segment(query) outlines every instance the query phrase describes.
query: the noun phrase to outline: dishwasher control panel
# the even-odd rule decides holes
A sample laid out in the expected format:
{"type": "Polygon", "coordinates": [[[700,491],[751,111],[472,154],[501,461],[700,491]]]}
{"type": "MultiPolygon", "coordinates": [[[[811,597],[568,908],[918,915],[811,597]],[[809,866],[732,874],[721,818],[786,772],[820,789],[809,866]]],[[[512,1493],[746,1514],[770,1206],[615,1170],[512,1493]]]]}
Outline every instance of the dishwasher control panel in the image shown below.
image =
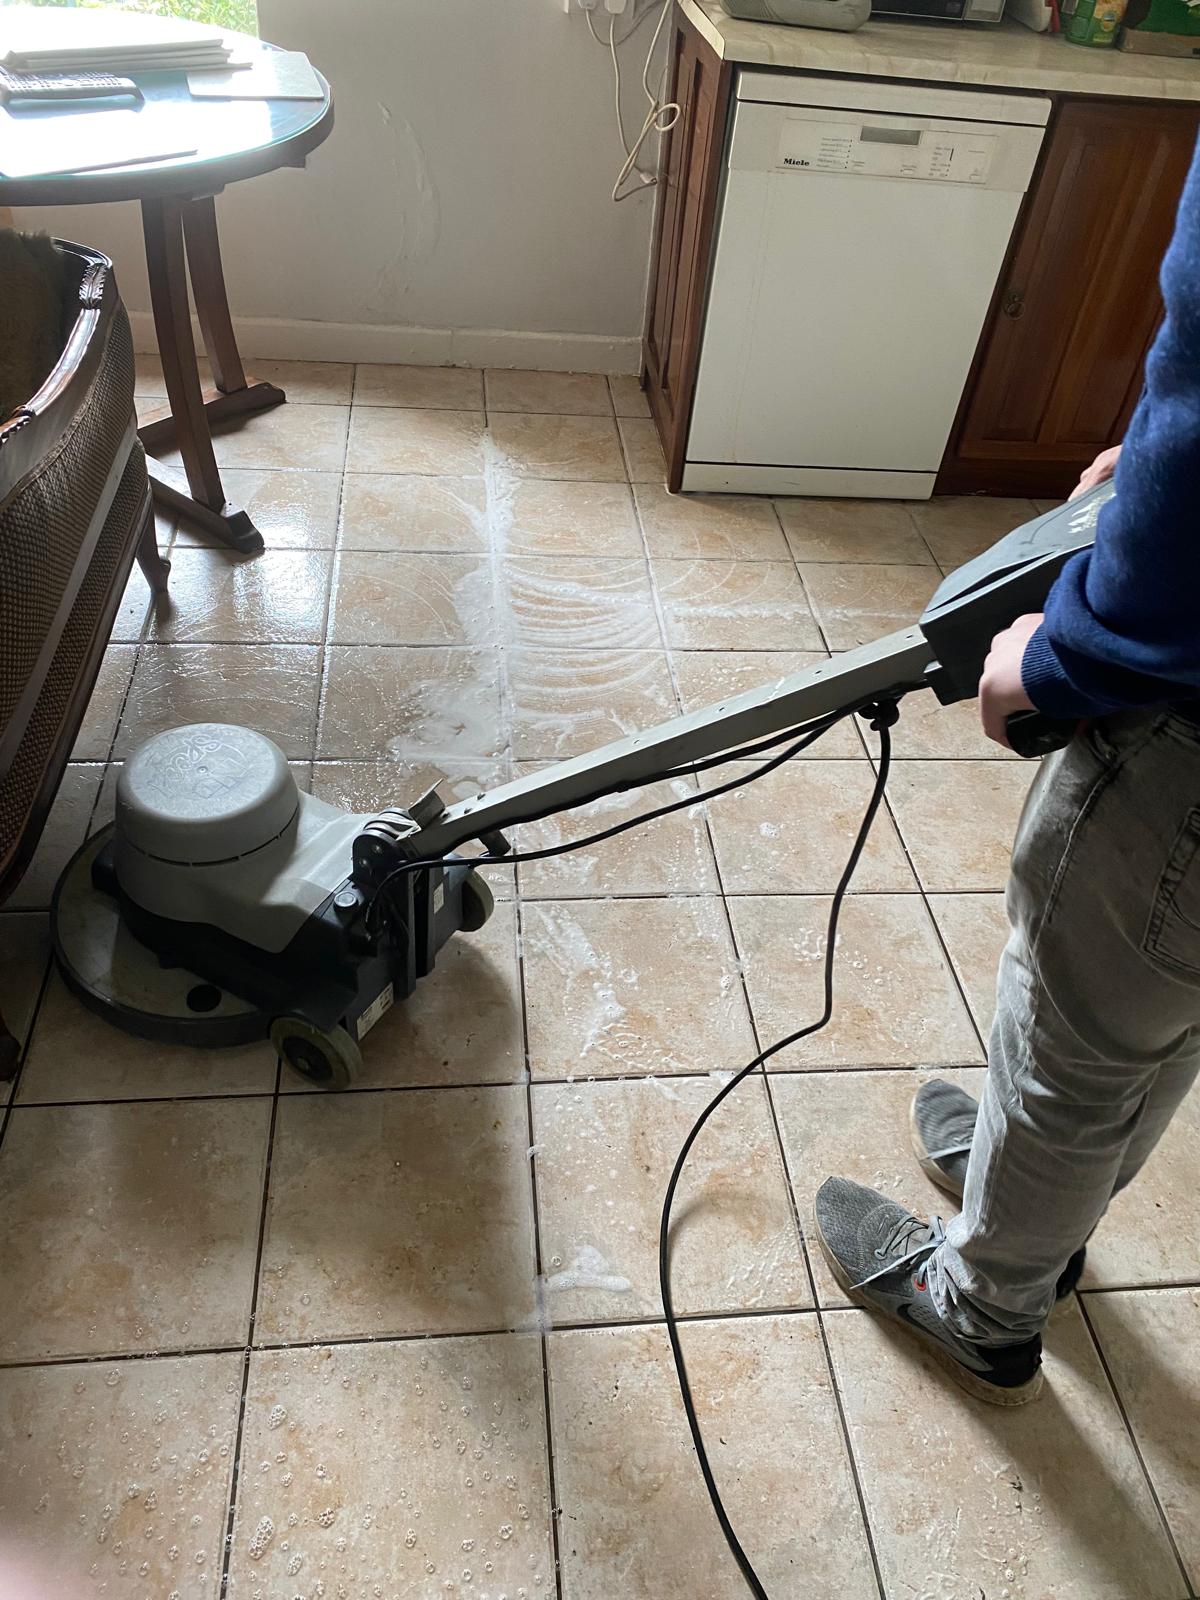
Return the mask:
{"type": "Polygon", "coordinates": [[[995,134],[899,125],[886,118],[866,119],[860,124],[845,122],[822,122],[789,118],[783,122],[776,166],[789,170],[972,184],[986,184],[997,141],[995,134]]]}

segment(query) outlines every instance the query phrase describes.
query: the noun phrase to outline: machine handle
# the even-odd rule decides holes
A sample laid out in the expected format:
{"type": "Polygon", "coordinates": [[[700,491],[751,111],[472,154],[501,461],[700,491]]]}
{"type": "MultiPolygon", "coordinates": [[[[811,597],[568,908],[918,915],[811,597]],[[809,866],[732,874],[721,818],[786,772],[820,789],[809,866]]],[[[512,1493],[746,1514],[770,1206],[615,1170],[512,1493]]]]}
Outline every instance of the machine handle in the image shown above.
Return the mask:
{"type": "Polygon", "coordinates": [[[1025,302],[1024,292],[1019,289],[1010,289],[1004,295],[1001,306],[1002,313],[1013,319],[1018,319],[1024,314],[1025,302]]]}
{"type": "Polygon", "coordinates": [[[1005,729],[1011,747],[1016,754],[1025,758],[1038,758],[1065,747],[1083,725],[1079,720],[1065,721],[1052,718],[1036,710],[1025,710],[1010,715],[1006,720],[1005,729]]]}

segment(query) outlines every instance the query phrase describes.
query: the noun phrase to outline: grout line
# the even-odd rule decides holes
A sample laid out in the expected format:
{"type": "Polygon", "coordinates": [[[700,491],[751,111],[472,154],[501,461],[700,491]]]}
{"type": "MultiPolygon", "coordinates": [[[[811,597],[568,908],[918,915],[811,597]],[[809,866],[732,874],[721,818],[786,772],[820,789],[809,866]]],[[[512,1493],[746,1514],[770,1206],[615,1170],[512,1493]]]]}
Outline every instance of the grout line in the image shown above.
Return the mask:
{"type": "Polygon", "coordinates": [[[243,1360],[237,1425],[234,1443],[219,1593],[223,1597],[227,1594],[233,1547],[232,1540],[241,1468],[241,1458],[251,1357],[261,1284],[261,1273],[270,1191],[271,1172],[279,1104],[279,1089],[283,1062],[277,1057],[275,1089],[272,1097],[265,1156],[259,1225],[251,1292],[251,1302],[243,1360]]]}
{"type": "Polygon", "coordinates": [[[1147,1488],[1188,1593],[1192,1593],[1189,1575],[1163,1504],[1144,1456],[1134,1428],[1097,1332],[1085,1307],[1080,1298],[1080,1311],[1096,1354],[1142,1474],[1147,1488]]]}

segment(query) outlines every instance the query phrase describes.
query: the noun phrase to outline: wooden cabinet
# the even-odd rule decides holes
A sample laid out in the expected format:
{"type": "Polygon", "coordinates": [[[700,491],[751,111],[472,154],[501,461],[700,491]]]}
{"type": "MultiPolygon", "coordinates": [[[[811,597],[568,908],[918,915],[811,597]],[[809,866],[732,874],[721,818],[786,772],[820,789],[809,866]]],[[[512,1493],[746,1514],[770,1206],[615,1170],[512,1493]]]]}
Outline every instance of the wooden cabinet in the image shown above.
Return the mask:
{"type": "Polygon", "coordinates": [[[644,349],[645,384],[666,456],[669,487],[679,489],[698,361],[706,286],[722,160],[732,68],[718,58],[677,9],[670,46],[672,63],[670,99],[680,106],[680,116],[665,141],[644,349]]]}
{"type": "Polygon", "coordinates": [[[939,477],[936,492],[982,491],[991,493],[1054,496],[1067,493],[1098,451],[1120,440],[1140,392],[1144,359],[1162,314],[1156,275],[1172,233],[1175,210],[1195,145],[1200,112],[1190,107],[1134,102],[1068,100],[1056,106],[1036,176],[1003,271],[939,477]]]}
{"type": "MultiPolygon", "coordinates": [[[[1023,205],[938,477],[935,492],[1046,496],[1065,494],[1098,451],[1121,438],[1140,391],[1144,359],[1162,314],[1157,279],[1200,124],[1200,105],[1051,95],[1053,110],[1034,181],[1023,205]]],[[[651,284],[643,349],[646,389],[666,455],[670,488],[680,485],[698,363],[734,69],[694,30],[677,6],[671,31],[671,95],[682,111],[664,143],[651,284]]]]}

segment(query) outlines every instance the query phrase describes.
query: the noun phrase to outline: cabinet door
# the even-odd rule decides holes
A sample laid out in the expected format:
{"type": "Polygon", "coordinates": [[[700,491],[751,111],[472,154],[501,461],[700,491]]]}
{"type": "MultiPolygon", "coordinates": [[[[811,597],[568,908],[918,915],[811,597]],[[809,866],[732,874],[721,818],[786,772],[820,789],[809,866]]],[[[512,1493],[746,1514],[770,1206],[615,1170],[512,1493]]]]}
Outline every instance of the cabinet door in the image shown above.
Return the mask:
{"type": "Polygon", "coordinates": [[[672,42],[673,58],[670,98],[680,106],[679,118],[666,138],[661,166],[655,249],[644,346],[648,395],[667,459],[669,485],[678,489],[694,388],[725,128],[731,70],[677,12],[672,42]]]}
{"type": "Polygon", "coordinates": [[[1003,274],[937,486],[939,491],[981,489],[1004,494],[1065,494],[1098,451],[1120,439],[1140,391],[1144,359],[1162,314],[1157,279],[1193,150],[1200,114],[1193,107],[1065,102],[1052,125],[1039,172],[1003,274]]]}

